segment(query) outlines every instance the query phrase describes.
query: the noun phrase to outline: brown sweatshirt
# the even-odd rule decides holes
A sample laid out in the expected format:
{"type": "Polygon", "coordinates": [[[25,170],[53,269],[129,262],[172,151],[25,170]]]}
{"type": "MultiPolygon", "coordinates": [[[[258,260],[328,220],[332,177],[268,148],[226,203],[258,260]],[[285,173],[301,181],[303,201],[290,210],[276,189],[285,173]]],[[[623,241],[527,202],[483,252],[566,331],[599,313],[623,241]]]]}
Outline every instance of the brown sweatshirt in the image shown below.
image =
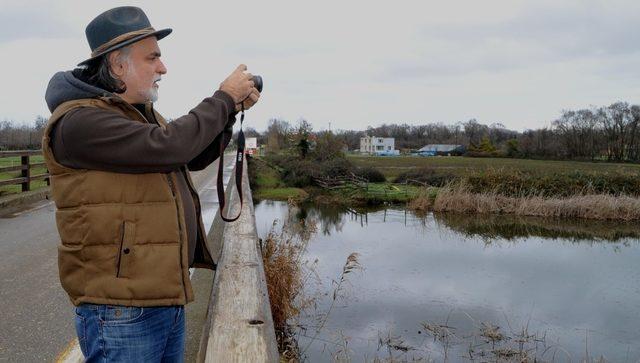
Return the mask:
{"type": "Polygon", "coordinates": [[[213,96],[205,99],[187,114],[169,123],[165,130],[160,127],[152,114],[147,114],[143,105],[134,105],[149,123],[133,122],[121,114],[96,108],[82,108],[71,110],[55,126],[51,133],[51,147],[57,161],[64,166],[79,169],[87,169],[123,173],[164,173],[179,170],[178,187],[182,197],[189,248],[189,266],[193,263],[198,230],[195,202],[190,193],[185,174],[188,170],[202,170],[219,157],[220,143],[223,142],[225,147],[230,141],[236,112],[233,100],[228,94],[222,91],[216,91],[213,96]]]}

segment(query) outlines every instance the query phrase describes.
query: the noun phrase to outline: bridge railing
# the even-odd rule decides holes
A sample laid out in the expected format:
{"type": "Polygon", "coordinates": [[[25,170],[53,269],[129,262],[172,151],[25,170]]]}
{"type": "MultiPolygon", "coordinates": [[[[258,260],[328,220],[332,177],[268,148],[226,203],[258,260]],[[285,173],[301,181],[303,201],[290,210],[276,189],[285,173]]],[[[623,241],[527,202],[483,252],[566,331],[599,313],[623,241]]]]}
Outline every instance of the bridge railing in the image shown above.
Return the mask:
{"type": "Polygon", "coordinates": [[[20,177],[3,180],[0,180],[0,186],[21,184],[21,192],[31,191],[31,182],[35,180],[45,179],[49,185],[49,172],[34,175],[30,172],[35,168],[45,167],[45,162],[30,163],[32,157],[42,155],[42,150],[19,150],[17,151],[0,151],[0,160],[10,157],[20,157],[20,165],[0,166],[0,174],[8,172],[12,172],[20,171],[20,177]]]}
{"type": "Polygon", "coordinates": [[[227,223],[223,222],[218,211],[208,235],[208,241],[218,265],[215,275],[206,319],[201,337],[197,362],[279,362],[279,357],[261,255],[259,250],[254,208],[248,180],[247,170],[245,167],[242,178],[242,187],[245,205],[241,206],[235,184],[235,178],[232,176],[226,189],[228,210],[224,214],[235,217],[242,207],[240,217],[234,222],[227,223]]]}

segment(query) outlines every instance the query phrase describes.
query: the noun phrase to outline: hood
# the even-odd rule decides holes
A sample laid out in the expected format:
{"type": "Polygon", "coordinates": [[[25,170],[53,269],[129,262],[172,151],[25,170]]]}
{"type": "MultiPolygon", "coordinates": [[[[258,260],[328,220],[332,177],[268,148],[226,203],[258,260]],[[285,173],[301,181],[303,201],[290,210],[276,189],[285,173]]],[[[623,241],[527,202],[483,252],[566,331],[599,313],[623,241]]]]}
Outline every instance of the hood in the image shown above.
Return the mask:
{"type": "Polygon", "coordinates": [[[73,71],[66,71],[62,72],[58,72],[50,79],[45,95],[45,99],[50,111],[53,112],[55,108],[64,102],[79,99],[94,98],[102,96],[111,96],[112,94],[105,90],[89,84],[76,77],[73,71]]]}

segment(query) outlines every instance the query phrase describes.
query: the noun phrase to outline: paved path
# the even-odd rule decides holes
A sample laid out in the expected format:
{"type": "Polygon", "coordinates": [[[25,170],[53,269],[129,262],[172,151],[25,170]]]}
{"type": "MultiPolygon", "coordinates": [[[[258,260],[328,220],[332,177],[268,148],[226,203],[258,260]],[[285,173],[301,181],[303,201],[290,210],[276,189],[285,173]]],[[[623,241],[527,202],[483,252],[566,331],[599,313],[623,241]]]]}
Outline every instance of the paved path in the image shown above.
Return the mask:
{"type": "MultiPolygon", "coordinates": [[[[56,228],[53,203],[45,200],[25,207],[23,210],[0,217],[0,362],[32,362],[53,361],[63,351],[68,348],[75,336],[73,324],[74,313],[71,303],[59,283],[57,267],[57,246],[59,239],[56,228]]],[[[204,318],[213,275],[212,271],[197,269],[192,278],[196,295],[196,302],[187,305],[187,321],[188,331],[186,361],[194,361],[201,329],[200,321],[204,318]]],[[[204,171],[192,173],[192,177],[201,196],[205,226],[210,226],[217,209],[217,200],[215,188],[217,161],[204,171]]],[[[228,155],[225,159],[225,180],[228,180],[233,164],[234,158],[228,155]]]]}

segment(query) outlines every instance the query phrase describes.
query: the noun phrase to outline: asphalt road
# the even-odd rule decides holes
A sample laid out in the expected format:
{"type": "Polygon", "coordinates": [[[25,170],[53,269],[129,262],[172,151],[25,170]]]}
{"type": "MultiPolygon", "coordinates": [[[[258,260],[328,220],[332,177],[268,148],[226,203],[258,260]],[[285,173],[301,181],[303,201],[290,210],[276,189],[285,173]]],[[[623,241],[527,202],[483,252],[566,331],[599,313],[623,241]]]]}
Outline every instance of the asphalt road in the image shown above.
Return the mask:
{"type": "MultiPolygon", "coordinates": [[[[73,306],[60,285],[57,268],[57,247],[59,240],[55,222],[55,205],[47,200],[26,206],[22,210],[0,217],[0,362],[31,362],[54,361],[60,353],[67,349],[75,337],[73,306]]],[[[213,276],[213,272],[206,270],[196,270],[192,277],[196,294],[196,302],[187,305],[187,361],[194,361],[197,347],[213,276]]],[[[201,196],[205,226],[208,230],[217,209],[217,199],[215,195],[215,179],[217,168],[217,162],[202,171],[192,173],[192,178],[201,196]]],[[[228,180],[235,159],[228,155],[225,159],[225,181],[228,180]]]]}

